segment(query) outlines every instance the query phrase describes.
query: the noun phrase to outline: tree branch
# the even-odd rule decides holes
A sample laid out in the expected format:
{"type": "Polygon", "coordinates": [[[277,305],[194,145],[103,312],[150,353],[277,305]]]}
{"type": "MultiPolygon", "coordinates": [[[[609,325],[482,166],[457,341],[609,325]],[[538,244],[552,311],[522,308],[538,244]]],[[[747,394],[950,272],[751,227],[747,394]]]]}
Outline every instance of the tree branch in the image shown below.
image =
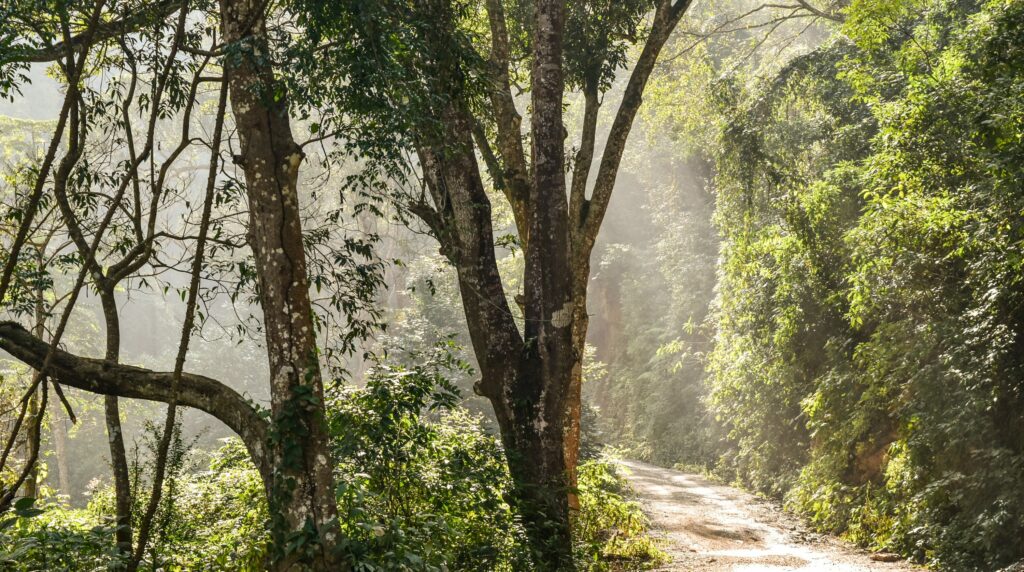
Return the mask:
{"type": "MultiPolygon", "coordinates": [[[[507,27],[501,0],[487,0],[487,9],[492,41],[490,64],[493,85],[490,96],[497,128],[497,146],[503,172],[499,175],[503,181],[501,189],[511,205],[520,239],[525,248],[528,240],[527,207],[530,179],[522,140],[521,117],[516,109],[511,90],[509,66],[510,51],[507,27]]],[[[495,176],[497,163],[488,163],[488,168],[495,176]]]]}
{"type": "Polygon", "coordinates": [[[504,170],[498,158],[487,139],[487,135],[483,126],[479,121],[474,123],[473,132],[473,138],[495,186],[499,191],[506,192],[507,184],[504,170]]]}
{"type": "Polygon", "coordinates": [[[636,115],[642,103],[644,90],[662,49],[693,0],[677,0],[674,4],[669,0],[661,0],[658,4],[649,36],[630,76],[606,142],[589,207],[581,220],[573,221],[574,245],[588,253],[593,246],[608,206],[628,137],[636,115]]]}
{"type": "Polygon", "coordinates": [[[819,9],[806,0],[797,0],[798,4],[808,11],[817,16],[834,22],[841,23],[845,22],[845,17],[841,14],[833,12],[826,12],[819,9]]]}
{"type": "Polygon", "coordinates": [[[569,214],[569,220],[572,229],[578,228],[582,223],[586,215],[585,209],[587,184],[591,170],[595,152],[595,144],[598,115],[600,108],[600,101],[598,93],[598,85],[596,79],[587,78],[584,88],[585,106],[581,142],[581,146],[574,158],[570,191],[569,214]]]}
{"type": "Polygon", "coordinates": [[[78,52],[84,45],[100,42],[132,33],[147,25],[161,21],[181,7],[181,0],[160,0],[147,9],[131,13],[119,19],[100,23],[95,29],[73,36],[70,40],[48,45],[11,50],[4,58],[0,59],[0,66],[12,63],[42,63],[55,61],[65,56],[69,47],[72,52],[78,52]]]}
{"type": "MultiPolygon", "coordinates": [[[[65,385],[98,394],[170,403],[175,397],[172,387],[173,372],[157,372],[137,367],[112,363],[106,360],[80,357],[55,348],[49,364],[44,372],[65,385]]],[[[230,387],[214,379],[195,374],[182,373],[177,399],[179,404],[206,412],[223,422],[241,437],[262,474],[268,474],[269,467],[265,452],[268,425],[256,408],[230,387]]],[[[0,348],[24,363],[36,369],[42,369],[50,346],[14,322],[0,322],[0,348]]]]}

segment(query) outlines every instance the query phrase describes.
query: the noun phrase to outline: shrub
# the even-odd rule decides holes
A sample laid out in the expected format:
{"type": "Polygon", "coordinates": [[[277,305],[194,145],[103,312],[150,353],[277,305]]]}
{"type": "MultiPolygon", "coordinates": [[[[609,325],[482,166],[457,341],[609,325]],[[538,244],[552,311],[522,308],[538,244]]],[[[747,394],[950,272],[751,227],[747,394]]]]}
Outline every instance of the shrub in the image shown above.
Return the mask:
{"type": "Polygon", "coordinates": [[[605,457],[582,463],[578,469],[578,480],[580,511],[574,523],[577,563],[581,569],[593,571],[618,571],[647,569],[663,562],[666,557],[655,545],[653,540],[648,534],[648,521],[637,502],[627,499],[629,492],[628,484],[613,462],[605,457]]]}

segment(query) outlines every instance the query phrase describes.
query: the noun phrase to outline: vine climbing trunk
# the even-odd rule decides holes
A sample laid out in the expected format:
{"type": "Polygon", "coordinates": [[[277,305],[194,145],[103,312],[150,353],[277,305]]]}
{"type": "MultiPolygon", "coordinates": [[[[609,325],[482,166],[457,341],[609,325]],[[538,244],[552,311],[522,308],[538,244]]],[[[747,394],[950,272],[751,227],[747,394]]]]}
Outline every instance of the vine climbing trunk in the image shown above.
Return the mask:
{"type": "Polygon", "coordinates": [[[335,548],[340,536],[330,449],[325,418],[323,388],[318,360],[301,225],[297,184],[303,153],[291,134],[287,100],[271,66],[265,20],[266,3],[255,0],[220,0],[223,37],[230,47],[225,66],[229,85],[231,106],[240,143],[240,154],[235,158],[244,173],[250,213],[248,240],[254,254],[270,370],[272,416],[268,452],[273,470],[268,488],[272,521],[272,569],[346,570],[335,548]]]}

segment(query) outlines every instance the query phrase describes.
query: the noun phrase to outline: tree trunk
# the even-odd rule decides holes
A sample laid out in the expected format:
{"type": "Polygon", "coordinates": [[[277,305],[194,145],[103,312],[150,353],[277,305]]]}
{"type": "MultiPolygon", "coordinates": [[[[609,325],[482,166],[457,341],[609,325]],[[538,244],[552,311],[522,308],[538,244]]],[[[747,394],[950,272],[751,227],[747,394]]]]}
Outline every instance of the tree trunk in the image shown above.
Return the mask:
{"type": "MultiPolygon", "coordinates": [[[[573,570],[568,506],[566,500],[566,470],[563,454],[564,393],[572,366],[569,338],[569,317],[561,304],[543,320],[535,309],[527,314],[526,341],[518,330],[506,297],[496,263],[490,205],[473,151],[470,114],[456,104],[446,115],[450,138],[444,146],[420,150],[421,161],[435,204],[446,205],[447,209],[427,216],[442,244],[442,250],[455,266],[470,336],[482,377],[475,390],[489,399],[494,409],[514,485],[514,503],[523,520],[539,571],[573,570]]],[[[542,307],[539,299],[547,282],[560,280],[537,267],[540,261],[533,260],[532,286],[528,289],[536,308],[542,307]]]]}
{"type": "MultiPolygon", "coordinates": [[[[449,95],[438,117],[445,127],[443,140],[437,141],[427,129],[419,150],[420,162],[433,205],[412,205],[441,243],[442,251],[456,267],[468,327],[482,377],[475,390],[489,399],[495,412],[514,485],[513,501],[523,520],[538,571],[574,570],[567,493],[567,474],[563,450],[566,397],[576,360],[572,342],[572,311],[562,114],[561,30],[564,13],[559,1],[539,3],[534,67],[533,180],[528,183],[528,218],[518,227],[527,235],[524,298],[525,327],[521,334],[509,306],[496,262],[490,204],[475,155],[473,134],[475,121],[460,89],[462,73],[443,64],[431,79],[439,92],[449,95]]],[[[443,43],[450,35],[437,28],[427,42],[443,43]]],[[[433,15],[441,22],[452,22],[441,2],[433,15]]],[[[440,54],[444,46],[434,46],[440,54]]]]}
{"type": "MultiPolygon", "coordinates": [[[[515,399],[513,413],[503,411],[497,415],[511,475],[513,479],[516,507],[521,514],[538,571],[575,571],[572,555],[572,540],[566,491],[566,468],[563,455],[563,412],[559,409],[549,409],[543,405],[545,401],[544,380],[538,377],[520,376],[514,395],[532,395],[533,399],[515,399]]],[[[536,370],[537,360],[525,356],[518,366],[536,370]]],[[[508,363],[509,370],[517,370],[517,363],[508,363]]]]}
{"type": "Polygon", "coordinates": [[[535,3],[533,38],[531,148],[532,179],[528,194],[528,222],[529,234],[524,271],[524,351],[515,396],[530,396],[533,408],[519,408],[513,417],[511,431],[530,454],[529,467],[520,468],[541,485],[537,493],[541,498],[530,498],[545,510],[547,518],[555,523],[547,527],[554,548],[543,563],[550,569],[573,569],[568,496],[570,490],[573,465],[567,465],[564,451],[567,436],[565,422],[566,408],[570,400],[571,382],[579,361],[573,343],[575,308],[572,288],[575,269],[572,265],[565,170],[565,128],[563,122],[563,96],[565,88],[562,61],[562,39],[565,17],[565,3],[561,0],[541,0],[535,3]]]}
{"type": "MultiPolygon", "coordinates": [[[[129,555],[132,550],[132,519],[131,484],[127,457],[120,418],[118,397],[107,394],[104,398],[104,414],[112,472],[114,477],[116,522],[115,540],[119,551],[129,555]]],[[[107,288],[98,283],[99,292],[106,329],[106,349],[104,359],[110,363],[118,363],[120,350],[120,327],[115,295],[112,288],[107,288]]]]}
{"type": "MultiPolygon", "coordinates": [[[[26,459],[30,458],[33,447],[38,449],[41,436],[36,423],[30,421],[26,429],[26,437],[24,443],[24,450],[26,459]]],[[[22,487],[22,492],[25,497],[38,498],[38,461],[30,469],[22,487]]],[[[39,388],[30,396],[27,408],[27,419],[34,420],[39,413],[39,400],[38,402],[39,388]]]]}
{"type": "MultiPolygon", "coordinates": [[[[273,546],[268,567],[274,570],[349,570],[336,550],[340,537],[329,443],[301,229],[297,184],[302,155],[290,132],[287,103],[274,77],[265,28],[266,3],[255,0],[220,0],[223,39],[230,45],[223,59],[241,152],[236,159],[244,171],[250,216],[249,240],[256,262],[271,380],[271,419],[269,424],[239,395],[218,381],[185,373],[176,392],[171,392],[171,375],[118,364],[119,343],[117,313],[112,286],[99,287],[107,328],[106,360],[85,359],[50,347],[13,323],[0,323],[0,347],[36,368],[48,363],[48,373],[75,387],[106,395],[106,411],[116,483],[127,483],[127,471],[117,405],[117,396],[172,402],[207,411],[223,421],[242,437],[264,481],[270,507],[273,546]]],[[[127,487],[118,484],[118,516],[125,526],[118,532],[118,545],[130,549],[131,539],[127,487]]],[[[77,156],[70,153],[59,174],[66,179],[77,156]]],[[[65,201],[59,201],[66,218],[74,220],[65,201]]]]}
{"type": "Polygon", "coordinates": [[[573,303],[574,311],[572,334],[573,361],[569,379],[564,421],[565,429],[565,437],[563,452],[567,474],[568,502],[571,511],[575,512],[581,509],[577,492],[578,484],[578,468],[581,439],[582,380],[583,364],[589,318],[586,311],[586,287],[584,283],[582,294],[577,293],[573,303]]]}
{"type": "Polygon", "coordinates": [[[67,440],[68,436],[59,400],[52,400],[50,407],[50,429],[53,442],[56,461],[58,490],[70,499],[72,493],[70,481],[70,474],[68,462],[67,440]]]}
{"type": "Polygon", "coordinates": [[[237,161],[244,171],[250,211],[249,242],[255,257],[270,370],[272,421],[269,452],[274,469],[269,489],[273,539],[272,567],[277,570],[305,569],[338,570],[346,568],[336,550],[340,535],[331,458],[306,267],[297,190],[299,169],[303,155],[291,134],[286,97],[281,97],[271,66],[265,28],[264,3],[254,0],[220,0],[224,39],[236,47],[226,59],[232,109],[242,149],[237,161]]]}
{"type": "MultiPolygon", "coordinates": [[[[437,120],[445,126],[443,141],[421,141],[420,162],[433,205],[415,201],[410,207],[430,228],[458,272],[461,295],[475,354],[483,376],[476,389],[494,405],[516,490],[517,503],[542,570],[573,569],[568,506],[579,506],[574,494],[579,451],[583,356],[587,331],[586,294],[590,271],[590,256],[613,189],[622,154],[647,81],[662,47],[689,4],[689,0],[656,1],[650,32],[630,78],[606,142],[591,197],[586,197],[600,99],[596,82],[589,90],[583,149],[578,153],[570,199],[566,195],[563,45],[566,4],[563,0],[538,0],[533,3],[531,90],[531,162],[524,161],[519,118],[510,89],[508,35],[501,1],[486,2],[492,38],[491,72],[495,81],[492,96],[500,160],[495,156],[465,101],[459,70],[451,70],[443,57],[437,71],[427,79],[448,104],[437,120]],[[473,133],[494,182],[509,198],[526,256],[523,295],[524,331],[520,334],[508,307],[494,257],[490,203],[483,189],[473,147],[473,133]]],[[[452,35],[432,28],[442,41],[452,35]]],[[[443,47],[431,46],[433,53],[446,53],[443,47]]],[[[424,3],[426,10],[438,10],[434,3],[424,3]]],[[[438,22],[450,22],[453,18],[437,17],[438,22]]]]}
{"type": "MultiPolygon", "coordinates": [[[[598,103],[596,86],[587,93],[589,114],[584,139],[588,150],[582,162],[577,164],[573,174],[570,225],[572,300],[573,325],[572,340],[576,363],[571,375],[565,411],[566,437],[564,454],[569,471],[571,490],[576,486],[576,467],[579,451],[582,378],[582,366],[588,325],[587,308],[587,290],[590,274],[590,257],[613,191],[620,164],[633,122],[643,100],[643,93],[661,50],[690,4],[692,0],[658,0],[646,41],[631,73],[607,138],[590,198],[585,198],[592,158],[592,144],[598,103]]],[[[535,129],[534,141],[540,138],[535,129]]]]}
{"type": "MultiPolygon", "coordinates": [[[[42,338],[44,334],[45,318],[45,292],[41,283],[37,283],[35,291],[33,332],[37,337],[42,338]]],[[[31,469],[25,481],[24,491],[25,497],[38,498],[38,460],[31,469]]],[[[36,424],[30,423],[27,430],[27,443],[40,443],[41,437],[36,424]]],[[[37,391],[30,398],[28,409],[28,418],[33,419],[40,414],[38,410],[37,391]]],[[[39,268],[43,268],[43,247],[36,246],[35,251],[36,264],[39,268]]]]}

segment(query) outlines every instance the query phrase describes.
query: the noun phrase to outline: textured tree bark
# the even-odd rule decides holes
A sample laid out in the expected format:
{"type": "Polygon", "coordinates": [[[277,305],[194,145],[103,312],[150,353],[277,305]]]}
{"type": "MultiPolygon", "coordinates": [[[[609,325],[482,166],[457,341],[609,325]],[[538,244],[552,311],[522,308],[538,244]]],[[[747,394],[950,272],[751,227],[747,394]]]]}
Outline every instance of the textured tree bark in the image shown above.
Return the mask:
{"type": "Polygon", "coordinates": [[[526,473],[541,484],[538,501],[553,524],[547,527],[552,549],[546,556],[545,565],[551,569],[573,569],[568,499],[570,470],[563,455],[565,432],[564,418],[571,376],[576,360],[572,341],[573,321],[572,281],[575,270],[571,264],[565,172],[565,129],[562,116],[565,85],[562,62],[562,39],[565,17],[565,2],[561,0],[542,0],[535,3],[533,45],[531,143],[532,182],[529,191],[529,241],[526,253],[524,278],[525,350],[517,394],[529,396],[534,404],[533,409],[515,415],[513,432],[533,441],[524,449],[531,449],[526,473]]]}
{"type": "Polygon", "coordinates": [[[522,139],[521,120],[512,95],[509,71],[511,50],[502,0],[487,0],[487,9],[492,41],[491,54],[491,74],[495,87],[490,94],[491,104],[494,110],[497,129],[497,146],[503,163],[490,171],[496,178],[496,184],[504,193],[512,208],[521,245],[525,250],[529,241],[528,214],[528,197],[530,181],[529,169],[526,163],[522,139]]]}
{"type": "MultiPolygon", "coordinates": [[[[629,130],[642,99],[641,94],[662,46],[688,5],[688,1],[658,0],[651,32],[629,82],[603,152],[592,198],[586,198],[588,176],[594,159],[597,117],[600,101],[596,80],[586,85],[586,107],[582,148],[576,158],[570,198],[566,198],[563,55],[564,0],[539,0],[533,4],[531,158],[528,166],[522,146],[520,119],[512,98],[509,76],[509,43],[502,2],[489,0],[486,4],[492,39],[490,65],[492,84],[491,102],[497,127],[495,154],[462,97],[458,70],[440,68],[431,80],[449,104],[437,117],[445,127],[443,141],[421,140],[420,159],[432,203],[411,205],[438,238],[442,251],[456,267],[470,335],[482,376],[476,390],[493,403],[516,489],[517,500],[540,567],[546,570],[572,569],[569,506],[575,506],[575,471],[579,452],[582,367],[587,328],[586,298],[591,254],[610,195],[629,130]],[[508,307],[496,266],[489,204],[472,146],[474,137],[494,182],[510,202],[526,257],[523,298],[517,299],[526,317],[521,335],[508,307]]],[[[438,22],[447,22],[444,2],[422,2],[421,7],[438,22]]],[[[447,37],[444,30],[434,30],[441,42],[447,37]]]]}
{"type": "MultiPolygon", "coordinates": [[[[456,201],[472,212],[472,218],[462,217],[459,235],[461,246],[454,257],[468,326],[482,376],[476,390],[488,398],[494,408],[514,485],[517,508],[522,517],[540,570],[572,570],[571,543],[566,496],[566,473],[562,451],[562,399],[549,370],[562,374],[550,351],[552,344],[534,339],[524,341],[517,329],[506,299],[494,259],[493,244],[490,240],[490,207],[478,176],[458,178],[458,173],[476,173],[474,166],[467,170],[456,168],[446,178],[449,184],[468,185],[469,194],[477,196],[476,202],[456,201]],[[542,352],[548,355],[543,359],[538,356],[542,352]]],[[[466,190],[450,187],[450,191],[457,196],[466,190]]]]}
{"type": "Polygon", "coordinates": [[[583,364],[589,321],[587,310],[587,279],[589,275],[589,258],[584,265],[574,265],[573,286],[573,319],[571,339],[572,348],[572,366],[570,371],[565,408],[564,426],[565,438],[563,446],[563,454],[567,472],[568,502],[571,511],[578,511],[580,507],[577,491],[579,454],[581,441],[582,379],[583,364]]]}
{"type": "MultiPolygon", "coordinates": [[[[444,206],[424,216],[456,266],[469,329],[482,374],[479,392],[488,397],[495,409],[524,518],[541,566],[549,570],[572,569],[569,512],[579,506],[575,493],[579,449],[583,358],[588,327],[587,300],[591,253],[610,197],[632,123],[642,102],[642,94],[661,50],[689,5],[689,0],[658,0],[650,34],[632,73],[603,150],[592,196],[587,198],[587,181],[594,158],[599,99],[596,80],[585,85],[586,104],[582,147],[576,158],[570,195],[566,200],[562,54],[565,0],[539,0],[534,4],[531,139],[531,171],[527,169],[520,141],[520,121],[511,96],[508,72],[508,39],[502,4],[496,0],[486,2],[492,37],[491,65],[495,87],[491,99],[497,125],[497,148],[501,161],[489,156],[485,141],[478,142],[495,182],[511,203],[526,256],[523,307],[525,318],[524,332],[520,338],[511,319],[494,262],[489,203],[479,185],[479,170],[471,152],[459,160],[448,146],[446,161],[438,161],[441,151],[421,161],[431,183],[434,206],[444,206]],[[451,251],[452,236],[460,247],[451,251]]],[[[467,120],[458,113],[444,119],[449,139],[468,146],[467,120]]]]}
{"type": "MultiPolygon", "coordinates": [[[[566,308],[569,297],[567,224],[562,149],[560,45],[556,36],[537,71],[543,82],[540,106],[542,121],[540,150],[535,137],[535,164],[544,166],[535,170],[531,181],[522,159],[516,172],[504,179],[506,195],[518,208],[522,218],[516,222],[525,243],[528,235],[524,333],[520,332],[506,298],[495,256],[491,209],[474,148],[475,120],[461,91],[461,72],[444,60],[431,80],[446,103],[437,115],[445,129],[441,137],[429,131],[420,135],[419,159],[433,205],[412,205],[441,242],[441,249],[456,269],[468,328],[481,373],[476,391],[489,399],[495,411],[514,486],[514,501],[526,528],[538,570],[573,570],[563,446],[563,414],[566,383],[571,363],[565,351],[571,350],[571,307],[566,308]]],[[[448,2],[425,2],[423,7],[438,24],[452,23],[448,2]]],[[[426,39],[442,54],[452,31],[436,27],[426,39]]],[[[503,153],[515,151],[518,127],[505,133],[503,153]]],[[[547,34],[560,34],[561,11],[545,22],[547,34]]],[[[510,99],[504,99],[503,118],[518,122],[510,99]]],[[[498,53],[495,64],[500,67],[503,56],[498,53]]]]}
{"type": "MultiPolygon", "coordinates": [[[[495,259],[489,202],[471,149],[468,130],[463,130],[462,151],[457,153],[449,147],[447,159],[440,165],[432,158],[424,163],[437,169],[436,184],[443,184],[453,209],[451,219],[457,239],[449,255],[456,268],[468,326],[482,376],[476,390],[488,398],[494,408],[514,485],[517,508],[522,515],[539,570],[572,570],[571,540],[566,499],[566,475],[562,450],[562,395],[552,376],[562,376],[561,369],[566,364],[552,360],[552,349],[566,341],[558,337],[562,332],[546,323],[527,327],[527,332],[535,337],[524,340],[518,330],[507,302],[495,259]]],[[[559,329],[568,331],[567,323],[559,329]]]]}
{"type": "Polygon", "coordinates": [[[282,96],[270,62],[263,2],[256,0],[220,0],[221,20],[225,40],[234,47],[227,61],[231,105],[242,150],[238,160],[244,172],[250,212],[248,236],[256,261],[270,370],[272,420],[270,454],[273,470],[270,489],[273,545],[272,568],[279,570],[310,568],[317,570],[339,570],[345,567],[335,549],[340,538],[329,439],[326,426],[321,375],[318,362],[296,184],[303,155],[291,134],[286,97],[282,96]],[[286,553],[285,546],[299,546],[286,553]]]}

